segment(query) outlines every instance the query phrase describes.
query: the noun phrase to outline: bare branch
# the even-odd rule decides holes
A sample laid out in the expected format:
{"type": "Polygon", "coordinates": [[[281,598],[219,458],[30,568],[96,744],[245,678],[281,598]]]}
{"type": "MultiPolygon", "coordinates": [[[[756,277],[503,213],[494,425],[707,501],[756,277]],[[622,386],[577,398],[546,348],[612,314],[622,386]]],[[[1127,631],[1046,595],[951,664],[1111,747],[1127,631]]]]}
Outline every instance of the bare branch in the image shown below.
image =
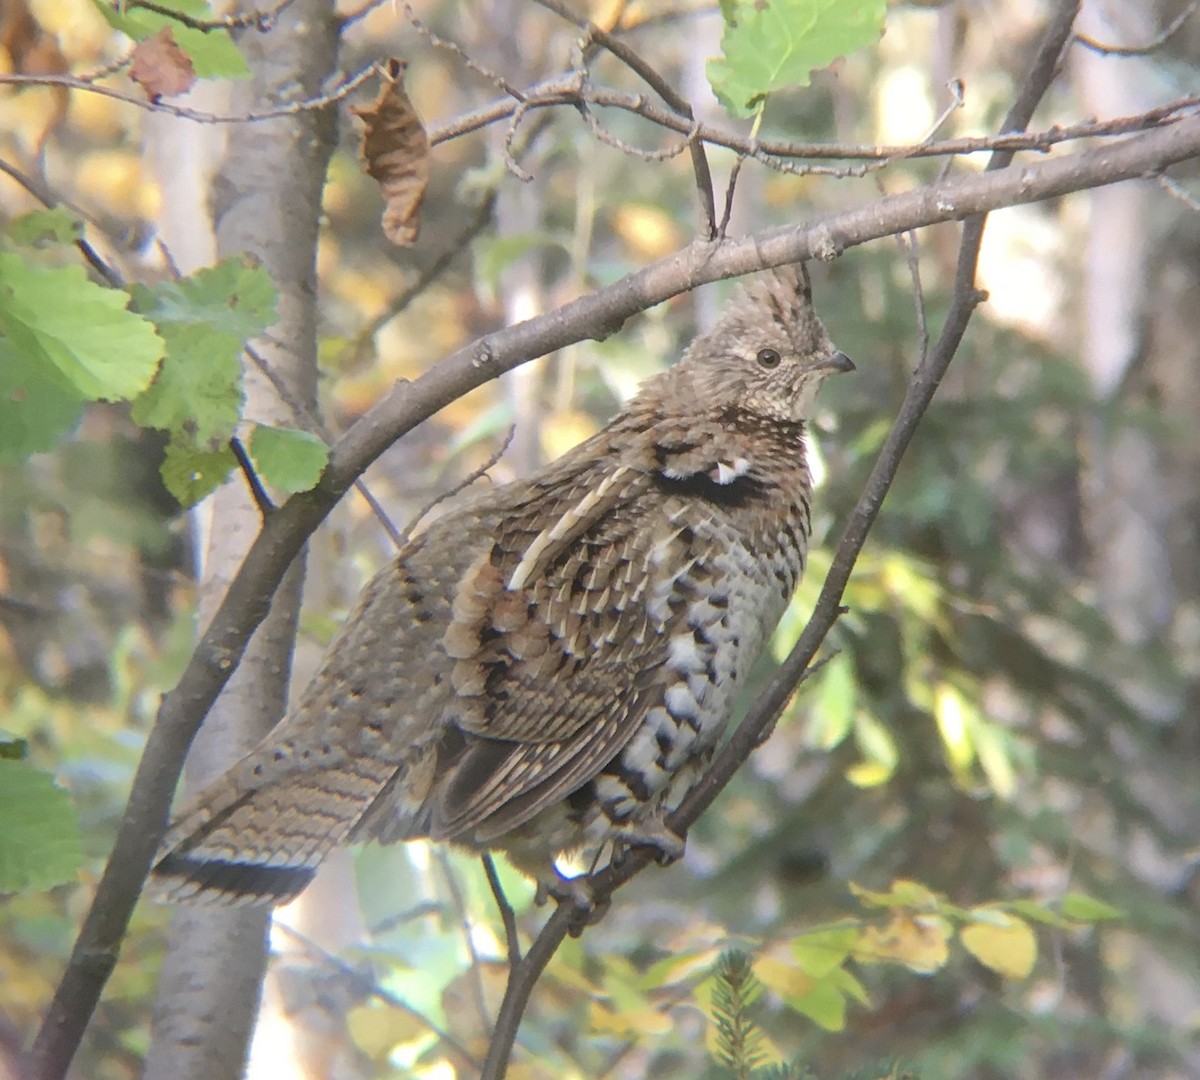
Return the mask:
{"type": "Polygon", "coordinates": [[[1139,46],[1120,46],[1108,45],[1097,42],[1089,36],[1076,32],[1073,36],[1074,41],[1089,50],[1107,56],[1122,57],[1131,57],[1144,56],[1158,50],[1177,33],[1200,6],[1200,0],[1192,0],[1162,31],[1148,42],[1139,46]]]}
{"type": "Polygon", "coordinates": [[[479,1070],[480,1064],[464,1046],[427,1016],[381,985],[364,971],[355,968],[308,937],[286,923],[276,920],[272,927],[281,931],[302,946],[312,958],[334,971],[361,993],[372,997],[416,1020],[438,1038],[441,1043],[468,1068],[474,1072],[479,1070]]]}
{"type": "Polygon", "coordinates": [[[222,115],[127,94],[81,77],[55,74],[33,75],[5,73],[0,75],[0,84],[55,86],[98,94],[152,112],[158,112],[204,124],[229,124],[254,123],[293,116],[305,112],[323,109],[343,99],[376,74],[379,65],[373,63],[351,76],[343,78],[327,93],[299,100],[277,108],[237,115],[222,115]]]}
{"type": "Polygon", "coordinates": [[[516,921],[515,912],[507,898],[495,867],[494,861],[490,853],[484,853],[481,858],[485,873],[505,930],[509,965],[511,969],[521,962],[522,957],[520,949],[519,933],[516,921]]]}
{"type": "Polygon", "coordinates": [[[282,0],[274,8],[264,11],[252,11],[221,16],[211,19],[197,19],[177,9],[148,0],[127,0],[126,7],[143,9],[166,17],[183,26],[203,32],[251,28],[263,32],[271,31],[280,16],[295,0],[282,0]]]}
{"type": "MultiPolygon", "coordinates": [[[[604,48],[633,71],[651,87],[675,113],[690,123],[686,144],[673,152],[661,151],[663,157],[675,156],[686,148],[692,153],[693,168],[703,221],[710,239],[717,237],[714,195],[710,169],[702,142],[697,137],[699,129],[690,103],[675,91],[655,68],[625,43],[588,20],[575,15],[561,0],[535,0],[540,4],[583,30],[590,41],[604,48]]],[[[616,138],[605,134],[588,112],[584,112],[597,135],[606,141],[616,138]]],[[[612,143],[623,149],[627,145],[616,140],[612,143]]],[[[648,152],[636,151],[640,155],[648,152]]]]}

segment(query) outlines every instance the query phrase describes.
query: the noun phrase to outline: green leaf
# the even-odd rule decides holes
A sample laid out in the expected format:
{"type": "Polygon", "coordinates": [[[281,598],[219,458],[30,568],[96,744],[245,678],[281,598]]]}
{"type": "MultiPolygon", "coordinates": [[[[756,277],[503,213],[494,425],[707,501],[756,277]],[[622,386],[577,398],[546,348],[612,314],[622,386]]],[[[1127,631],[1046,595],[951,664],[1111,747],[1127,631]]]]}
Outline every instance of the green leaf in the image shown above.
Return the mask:
{"type": "Polygon", "coordinates": [[[853,926],[835,927],[804,934],[794,939],[791,948],[798,967],[811,977],[819,979],[840,967],[853,950],[859,938],[859,930],[853,926]]]}
{"type": "Polygon", "coordinates": [[[852,730],[857,698],[856,682],[852,662],[844,653],[832,658],[821,674],[819,688],[805,736],[810,746],[825,751],[829,751],[841,744],[852,730]]]}
{"type": "MultiPolygon", "coordinates": [[[[164,26],[170,26],[174,40],[189,57],[198,78],[248,79],[250,73],[246,60],[234,43],[228,31],[218,30],[204,31],[185,26],[177,20],[160,13],[99,0],[92,1],[110,26],[137,42],[154,34],[164,26]]],[[[209,5],[202,0],[176,0],[170,7],[174,10],[198,20],[211,20],[215,16],[209,5]]]]}
{"type": "Polygon", "coordinates": [[[0,892],[46,889],[70,881],[82,861],[82,844],[77,820],[69,795],[55,784],[51,776],[22,762],[0,758],[0,892]]]}
{"type": "Polygon", "coordinates": [[[143,391],[153,377],[165,346],[153,326],[142,316],[126,310],[130,296],[121,290],[106,288],[89,281],[81,267],[43,268],[30,266],[13,254],[0,252],[0,329],[32,365],[52,364],[82,398],[114,401],[131,398],[143,391]]]}
{"type": "Polygon", "coordinates": [[[154,383],[133,403],[132,418],[141,426],[158,428],[184,437],[199,449],[216,451],[229,440],[240,417],[244,399],[240,355],[243,343],[240,338],[199,325],[162,323],[159,328],[167,347],[167,352],[154,383]]]}
{"type": "Polygon", "coordinates": [[[75,425],[82,409],[83,399],[49,364],[39,366],[5,339],[0,338],[0,462],[16,460],[52,449],[63,435],[75,425]]]}
{"type": "Polygon", "coordinates": [[[1066,917],[1077,922],[1097,922],[1124,918],[1126,913],[1101,901],[1082,893],[1072,892],[1064,896],[1061,906],[1062,914],[1066,917]]]}
{"type": "Polygon", "coordinates": [[[1008,902],[1007,907],[1013,911],[1032,921],[1061,928],[1071,928],[1074,924],[1057,913],[1039,902],[1028,900],[1019,900],[1008,902]]]}
{"type": "Polygon", "coordinates": [[[17,217],[4,229],[4,234],[13,245],[27,247],[37,247],[47,244],[71,244],[82,237],[83,225],[79,218],[63,206],[48,209],[36,210],[17,217]]]}
{"type": "Polygon", "coordinates": [[[154,384],[134,403],[132,414],[135,423],[170,431],[174,438],[190,444],[190,450],[218,453],[231,436],[242,411],[241,355],[246,339],[260,333],[275,320],[276,291],[264,270],[234,257],[179,281],[164,282],[152,288],[136,286],[133,291],[137,308],[159,326],[168,351],[154,384]]]}
{"type": "Polygon", "coordinates": [[[846,1002],[844,994],[833,979],[825,979],[815,983],[809,991],[802,995],[786,998],[786,1004],[793,1009],[807,1016],[823,1029],[829,1031],[841,1031],[845,1025],[846,1002]]]}
{"type": "Polygon", "coordinates": [[[19,761],[24,759],[28,752],[28,740],[0,729],[0,759],[19,761]]]}
{"type": "Polygon", "coordinates": [[[767,93],[786,87],[805,87],[809,82],[812,71],[825,68],[839,57],[874,43],[883,32],[887,0],[739,0],[723,7],[727,25],[722,41],[723,58],[708,61],[707,73],[714,92],[730,112],[738,116],[751,116],[767,93]]]}
{"type": "Polygon", "coordinates": [[[158,324],[166,322],[199,324],[244,340],[259,334],[276,320],[277,292],[268,273],[249,256],[233,256],[182,279],[162,282],[153,287],[135,286],[133,292],[137,309],[158,324]]]}
{"type": "Polygon", "coordinates": [[[249,446],[250,454],[262,480],[266,483],[289,493],[307,491],[317,483],[328,461],[329,451],[325,443],[317,437],[301,430],[289,428],[281,429],[258,424],[252,433],[249,446]]]}
{"type": "Polygon", "coordinates": [[[167,447],[160,470],[165,486],[184,508],[190,507],[221,485],[237,463],[232,451],[227,447],[215,452],[200,449],[181,441],[172,440],[167,447]]]}

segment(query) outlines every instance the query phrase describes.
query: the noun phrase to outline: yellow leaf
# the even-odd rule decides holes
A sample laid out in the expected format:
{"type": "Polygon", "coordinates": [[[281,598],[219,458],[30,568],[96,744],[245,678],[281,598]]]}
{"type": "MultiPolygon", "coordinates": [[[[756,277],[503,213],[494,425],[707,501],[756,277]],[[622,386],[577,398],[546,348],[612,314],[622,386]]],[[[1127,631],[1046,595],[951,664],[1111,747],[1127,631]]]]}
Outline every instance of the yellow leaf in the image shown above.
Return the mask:
{"type": "Polygon", "coordinates": [[[370,1003],[354,1007],[347,1016],[347,1024],[354,1043],[375,1062],[385,1059],[395,1046],[429,1036],[429,1027],[417,1017],[400,1011],[370,1003]]]}
{"type": "Polygon", "coordinates": [[[668,1015],[652,1007],[636,1010],[614,1010],[599,1001],[593,1000],[589,1005],[589,1026],[592,1032],[623,1037],[646,1035],[659,1036],[669,1033],[673,1028],[673,1022],[668,1015]]]}
{"type": "Polygon", "coordinates": [[[963,928],[960,935],[964,946],[985,966],[1006,978],[1016,980],[1028,977],[1036,960],[1037,950],[1036,936],[1029,924],[1011,914],[1007,918],[1008,926],[994,925],[992,921],[974,923],[963,928]]]}
{"type": "Polygon", "coordinates": [[[965,779],[975,759],[975,746],[972,736],[973,722],[973,709],[957,689],[946,683],[938,683],[934,696],[934,712],[941,737],[950,766],[961,779],[965,779]]]}
{"type": "Polygon", "coordinates": [[[948,942],[954,930],[949,922],[939,916],[898,914],[883,928],[869,927],[864,930],[855,951],[856,958],[863,962],[894,960],[921,974],[930,974],[943,967],[948,957],[948,942]]]}
{"type": "Polygon", "coordinates": [[[853,895],[866,906],[872,907],[893,908],[902,907],[911,909],[928,910],[937,909],[941,903],[940,896],[919,882],[903,879],[895,879],[887,892],[879,892],[867,889],[852,882],[849,887],[853,895]]]}
{"type": "Polygon", "coordinates": [[[769,989],[784,997],[796,997],[805,995],[812,989],[815,980],[807,974],[795,963],[791,963],[768,956],[764,956],[755,961],[753,968],[756,977],[769,989]]]}
{"type": "Polygon", "coordinates": [[[615,232],[637,257],[647,259],[660,258],[676,250],[683,243],[677,223],[666,213],[657,207],[646,204],[628,203],[616,210],[611,221],[615,232]]]}

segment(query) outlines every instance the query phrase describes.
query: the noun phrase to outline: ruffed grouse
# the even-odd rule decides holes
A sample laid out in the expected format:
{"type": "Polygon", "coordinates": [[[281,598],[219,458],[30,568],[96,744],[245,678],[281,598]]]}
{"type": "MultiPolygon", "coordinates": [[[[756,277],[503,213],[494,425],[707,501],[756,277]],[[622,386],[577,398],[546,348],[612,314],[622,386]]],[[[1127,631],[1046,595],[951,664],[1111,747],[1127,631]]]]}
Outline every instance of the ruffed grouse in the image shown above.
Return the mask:
{"type": "Polygon", "coordinates": [[[832,344],[813,310],[807,273],[800,265],[768,273],[751,282],[674,367],[652,378],[603,430],[532,477],[481,493],[434,522],[369,583],[296,708],[250,753],[200,794],[171,825],[153,873],[156,894],[172,901],[226,904],[279,903],[300,893],[333,845],[370,837],[386,842],[421,837],[504,851],[520,869],[548,882],[556,854],[606,842],[653,845],[667,859],[681,853],[684,842],[662,823],[697,778],[728,722],[734,699],[800,579],[810,528],[810,478],[805,458],[804,423],[825,376],[854,367],[832,344]]]}

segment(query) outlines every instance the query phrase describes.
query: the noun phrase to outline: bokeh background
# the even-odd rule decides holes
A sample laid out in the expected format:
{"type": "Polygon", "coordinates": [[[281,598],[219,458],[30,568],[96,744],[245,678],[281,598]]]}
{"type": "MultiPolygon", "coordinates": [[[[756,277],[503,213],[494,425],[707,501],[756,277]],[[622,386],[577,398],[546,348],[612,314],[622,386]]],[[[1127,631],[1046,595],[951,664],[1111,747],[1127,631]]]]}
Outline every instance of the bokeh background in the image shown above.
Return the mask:
{"type": "MultiPolygon", "coordinates": [[[[760,1021],[776,1050],[825,1078],[899,1059],[927,1080],[1182,1080],[1200,1075],[1200,221],[1196,206],[1147,180],[991,215],[979,273],[989,295],[911,448],[847,594],[848,611],[827,646],[839,653],[799,693],[773,736],[694,831],[683,863],[641,875],[602,923],[560,951],[535,995],[511,1075],[523,1077],[728,1076],[707,1054],[701,976],[727,944],[770,959],[807,927],[862,912],[849,883],[882,890],[895,878],[916,880],[960,905],[1086,892],[1124,913],[1095,927],[1038,927],[1039,958],[1029,978],[1006,981],[957,947],[932,976],[889,964],[855,969],[871,997],[831,1032],[785,1005],[781,986],[767,986],[760,1021]]],[[[118,406],[95,405],[56,451],[0,467],[0,724],[72,793],[87,853],[74,885],[0,899],[0,1024],[9,1047],[26,1041],[47,1004],[111,843],[146,730],[193,642],[204,512],[183,516],[157,480],[161,446],[118,406]]],[[[681,247],[695,234],[697,214],[688,156],[651,161],[602,142],[573,109],[531,112],[517,130],[527,184],[504,169],[505,124],[436,146],[418,245],[394,249],[379,231],[380,195],[358,164],[355,126],[343,111],[319,246],[321,403],[328,426],[339,431],[386,391],[477,334],[548,309],[681,247]]],[[[478,1050],[504,985],[504,935],[476,861],[415,843],[342,854],[272,930],[273,962],[250,1064],[251,1077],[466,1076],[435,1031],[478,1050]]],[[[224,132],[64,89],[0,87],[0,158],[45,181],[89,220],[89,237],[130,279],[152,279],[213,261],[205,207],[224,132]]],[[[993,132],[1047,11],[1041,0],[957,0],[891,5],[884,39],[769,103],[761,134],[798,140],[909,145],[929,135],[961,78],[964,102],[937,129],[940,137],[993,132]]],[[[399,442],[365,479],[399,525],[516,435],[492,475],[520,476],[594,432],[645,375],[670,362],[728,291],[715,286],[647,313],[604,342],[585,342],[475,391],[399,442]]],[[[881,241],[814,270],[818,308],[859,374],[829,382],[813,432],[819,452],[818,549],[773,651],[780,658],[793,640],[919,355],[919,324],[905,252],[881,241]]],[[[503,96],[481,68],[522,87],[569,68],[580,31],[530,2],[481,0],[400,6],[376,6],[347,28],[341,66],[348,72],[386,54],[405,57],[409,95],[429,126],[503,96]]],[[[1034,127],[1131,114],[1197,89],[1200,16],[1144,56],[1101,55],[1074,46],[1034,127]]],[[[79,1076],[116,1080],[140,1075],[168,912],[143,903],[77,1066],[79,1076]]],[[[366,577],[388,557],[391,543],[366,504],[352,495],[313,543],[296,669],[302,681],[366,577]]],[[[712,121],[734,127],[706,88],[703,62],[720,51],[716,5],[604,2],[578,8],[621,34],[712,121]]],[[[87,0],[2,0],[0,66],[25,73],[93,72],[129,49],[87,0]]],[[[738,232],[815,217],[935,178],[945,162],[910,159],[864,175],[789,175],[745,164],[730,226],[738,232]]],[[[1188,5],[1088,0],[1079,28],[1105,42],[1148,43],[1188,5]]],[[[936,332],[952,275],[957,227],[942,225],[917,237],[928,325],[936,332]]],[[[631,114],[601,112],[598,122],[626,144],[655,151],[670,139],[631,114]]],[[[23,187],[0,175],[0,221],[38,207],[23,187]]],[[[617,89],[642,90],[626,68],[601,55],[591,77],[617,89]]],[[[523,926],[537,926],[528,884],[504,876],[523,926]]],[[[194,106],[222,112],[224,86],[202,84],[194,106]]],[[[734,158],[710,152],[720,185],[734,158]]],[[[985,154],[953,164],[979,170],[985,154]]]]}

